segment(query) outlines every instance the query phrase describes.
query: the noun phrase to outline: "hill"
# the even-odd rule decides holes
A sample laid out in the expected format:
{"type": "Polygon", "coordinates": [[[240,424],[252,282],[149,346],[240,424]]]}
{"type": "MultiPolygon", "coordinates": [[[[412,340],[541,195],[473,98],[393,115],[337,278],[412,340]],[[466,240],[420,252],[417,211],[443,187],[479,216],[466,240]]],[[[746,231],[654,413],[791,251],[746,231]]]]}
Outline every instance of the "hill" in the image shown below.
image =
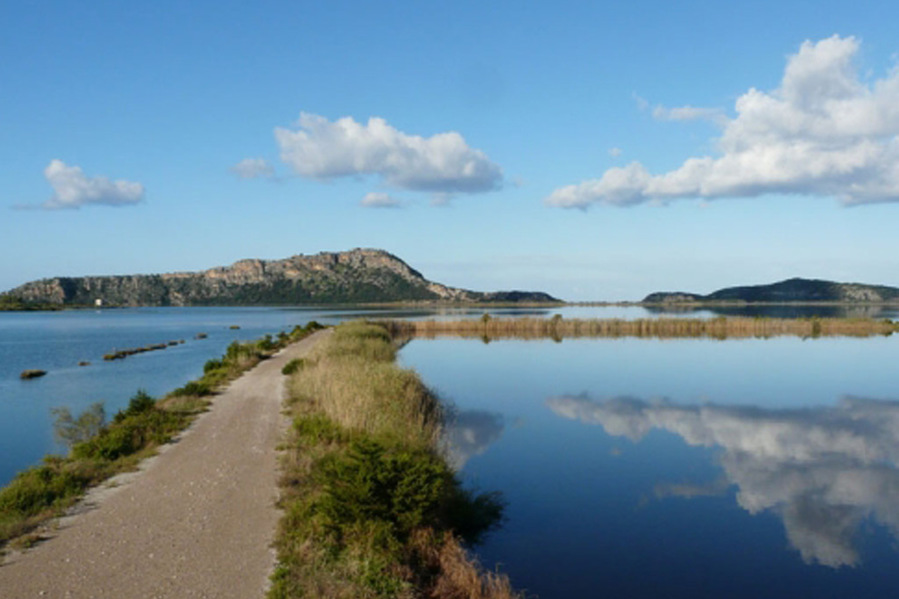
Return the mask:
{"type": "Polygon", "coordinates": [[[491,302],[558,302],[553,296],[540,292],[506,291],[485,293],[450,287],[430,281],[397,257],[383,250],[371,249],[356,249],[346,252],[323,252],[316,255],[297,255],[286,259],[269,261],[254,259],[242,260],[226,267],[218,267],[200,272],[113,276],[57,277],[27,283],[3,294],[9,300],[60,305],[93,305],[99,300],[105,306],[181,306],[367,303],[406,301],[491,302]]]}
{"type": "Polygon", "coordinates": [[[823,280],[792,278],[772,284],[723,288],[707,295],[679,292],[659,292],[651,293],[642,300],[643,303],[687,303],[720,302],[774,303],[812,302],[863,303],[883,303],[899,301],[899,288],[877,285],[871,285],[856,283],[840,283],[823,280]]]}

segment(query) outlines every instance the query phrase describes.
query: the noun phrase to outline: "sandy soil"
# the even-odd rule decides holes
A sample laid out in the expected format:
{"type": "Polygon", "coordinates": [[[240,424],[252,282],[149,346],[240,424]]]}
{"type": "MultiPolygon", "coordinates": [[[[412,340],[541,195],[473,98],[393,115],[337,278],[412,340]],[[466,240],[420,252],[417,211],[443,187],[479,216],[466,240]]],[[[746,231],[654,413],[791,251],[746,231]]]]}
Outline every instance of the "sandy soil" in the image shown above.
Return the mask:
{"type": "Polygon", "coordinates": [[[279,516],[275,503],[277,496],[277,445],[287,423],[281,412],[285,378],[279,371],[288,360],[303,355],[328,332],[323,331],[285,349],[244,375],[213,401],[212,409],[159,455],[145,462],[139,472],[117,477],[88,496],[71,516],[61,520],[51,538],[24,553],[10,556],[0,568],[0,598],[9,599],[40,597],[63,598],[227,598],[244,599],[263,598],[276,557],[271,546],[279,516]]]}

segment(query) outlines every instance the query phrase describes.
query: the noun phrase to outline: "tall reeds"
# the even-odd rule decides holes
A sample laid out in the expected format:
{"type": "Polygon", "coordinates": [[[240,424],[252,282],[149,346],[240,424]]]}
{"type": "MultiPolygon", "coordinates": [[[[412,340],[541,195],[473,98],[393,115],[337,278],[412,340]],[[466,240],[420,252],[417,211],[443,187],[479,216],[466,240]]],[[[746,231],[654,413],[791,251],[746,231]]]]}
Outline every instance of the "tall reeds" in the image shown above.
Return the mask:
{"type": "Polygon", "coordinates": [[[507,338],[550,338],[559,340],[568,337],[638,337],[663,339],[674,338],[765,338],[779,336],[796,336],[806,338],[826,336],[844,336],[863,337],[877,335],[890,335],[898,329],[897,324],[889,320],[825,318],[793,319],[730,317],[718,317],[709,319],[663,318],[627,320],[621,319],[564,319],[558,316],[549,319],[535,318],[495,318],[486,315],[480,319],[445,321],[432,320],[422,321],[384,321],[384,326],[394,335],[400,337],[421,337],[456,336],[492,339],[507,338]]]}

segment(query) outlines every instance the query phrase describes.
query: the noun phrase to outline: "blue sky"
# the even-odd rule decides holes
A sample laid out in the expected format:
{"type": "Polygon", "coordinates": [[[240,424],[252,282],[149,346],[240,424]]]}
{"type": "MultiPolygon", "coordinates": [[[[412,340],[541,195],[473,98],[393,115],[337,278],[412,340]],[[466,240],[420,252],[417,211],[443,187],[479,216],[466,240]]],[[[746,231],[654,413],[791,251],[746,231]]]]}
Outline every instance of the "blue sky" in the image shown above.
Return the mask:
{"type": "Polygon", "coordinates": [[[435,281],[476,289],[540,289],[569,300],[635,300],[654,290],[710,291],[728,285],[771,282],[793,276],[899,285],[899,238],[894,227],[899,207],[899,77],[896,73],[898,7],[886,2],[681,2],[389,2],[53,2],[4,3],[0,13],[0,290],[42,277],[200,270],[250,257],[270,259],[357,247],[379,247],[395,253],[435,281]]]}

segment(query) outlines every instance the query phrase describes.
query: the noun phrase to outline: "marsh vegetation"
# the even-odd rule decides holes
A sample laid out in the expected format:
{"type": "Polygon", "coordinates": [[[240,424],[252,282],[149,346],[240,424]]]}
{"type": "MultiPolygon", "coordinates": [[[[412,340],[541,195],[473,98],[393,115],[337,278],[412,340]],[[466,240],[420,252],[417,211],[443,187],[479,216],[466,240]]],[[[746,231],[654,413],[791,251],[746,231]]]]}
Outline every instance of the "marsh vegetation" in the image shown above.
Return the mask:
{"type": "Polygon", "coordinates": [[[867,337],[877,335],[890,335],[899,329],[897,323],[887,319],[879,320],[864,318],[810,318],[794,319],[772,318],[719,317],[708,319],[691,318],[615,319],[564,319],[558,315],[551,318],[496,318],[486,314],[479,319],[407,321],[384,321],[384,326],[394,335],[401,337],[435,337],[447,335],[482,338],[486,340],[505,338],[551,338],[559,340],[566,337],[631,337],[664,339],[673,338],[765,338],[783,336],[810,338],[829,336],[867,337]]]}
{"type": "Polygon", "coordinates": [[[516,598],[506,577],[484,571],[469,557],[462,543],[475,543],[501,520],[502,502],[496,494],[476,494],[463,489],[437,448],[443,416],[439,402],[414,373],[395,365],[396,348],[385,326],[352,322],[341,326],[291,375],[289,408],[294,422],[284,467],[282,507],[285,511],[277,541],[279,564],[274,576],[270,598],[314,597],[323,598],[427,597],[516,598]]]}

